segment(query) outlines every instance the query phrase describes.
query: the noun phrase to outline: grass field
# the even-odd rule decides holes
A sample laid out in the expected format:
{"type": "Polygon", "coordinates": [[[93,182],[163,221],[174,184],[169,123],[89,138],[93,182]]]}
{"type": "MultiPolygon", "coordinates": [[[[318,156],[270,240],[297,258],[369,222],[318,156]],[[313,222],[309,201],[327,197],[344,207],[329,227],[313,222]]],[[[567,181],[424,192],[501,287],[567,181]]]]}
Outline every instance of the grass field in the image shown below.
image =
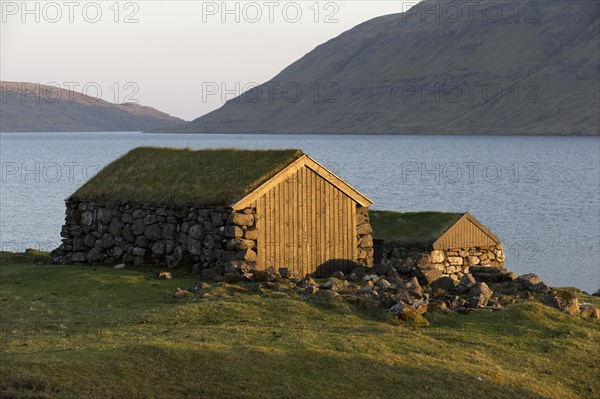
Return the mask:
{"type": "MultiPolygon", "coordinates": [[[[210,297],[177,301],[171,297],[176,287],[189,288],[195,281],[183,274],[171,280],[157,280],[149,269],[124,270],[73,266],[35,265],[30,256],[1,255],[0,260],[0,308],[1,336],[0,389],[2,398],[458,398],[600,398],[600,322],[571,316],[536,303],[512,305],[497,313],[479,311],[469,315],[428,315],[429,327],[415,328],[390,318],[384,309],[372,309],[364,302],[316,295],[306,299],[294,294],[257,290],[253,284],[238,286],[211,284],[210,297]]],[[[580,300],[600,305],[599,299],[582,294],[580,300]]]]}

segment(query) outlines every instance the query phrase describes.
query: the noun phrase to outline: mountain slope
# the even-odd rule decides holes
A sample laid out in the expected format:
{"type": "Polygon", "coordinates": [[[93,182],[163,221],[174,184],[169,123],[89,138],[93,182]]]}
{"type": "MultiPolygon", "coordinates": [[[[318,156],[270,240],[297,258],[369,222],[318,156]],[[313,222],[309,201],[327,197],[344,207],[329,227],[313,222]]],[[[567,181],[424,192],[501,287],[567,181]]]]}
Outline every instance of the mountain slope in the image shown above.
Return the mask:
{"type": "Polygon", "coordinates": [[[10,82],[0,82],[1,97],[0,104],[0,132],[28,132],[73,131],[81,132],[96,131],[140,131],[180,124],[185,121],[152,108],[132,103],[114,104],[76,92],[51,86],[45,86],[32,83],[10,82]]]}
{"type": "Polygon", "coordinates": [[[167,130],[177,132],[268,133],[482,134],[547,134],[600,135],[600,58],[598,50],[600,46],[600,2],[583,0],[522,0],[507,2],[485,0],[478,2],[451,2],[429,1],[421,3],[406,13],[383,16],[366,22],[319,46],[268,82],[226,103],[223,107],[192,122],[167,130]],[[445,7],[451,3],[464,6],[462,17],[445,7]],[[301,82],[302,95],[298,96],[295,82],[301,82]],[[438,11],[438,15],[425,13],[424,9],[438,11]],[[494,19],[494,7],[501,17],[494,19]]]}

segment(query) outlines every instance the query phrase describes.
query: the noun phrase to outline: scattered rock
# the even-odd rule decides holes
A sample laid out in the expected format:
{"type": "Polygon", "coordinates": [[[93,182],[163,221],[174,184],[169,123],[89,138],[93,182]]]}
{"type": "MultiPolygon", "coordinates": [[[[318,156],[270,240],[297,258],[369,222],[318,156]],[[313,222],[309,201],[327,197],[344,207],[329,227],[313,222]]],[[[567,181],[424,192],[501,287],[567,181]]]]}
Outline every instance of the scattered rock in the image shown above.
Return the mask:
{"type": "Polygon", "coordinates": [[[343,272],[341,271],[335,271],[337,272],[333,273],[331,277],[338,279],[344,279],[344,277],[345,277],[343,272]]]}
{"type": "Polygon", "coordinates": [[[405,287],[406,287],[408,293],[415,298],[422,298],[423,294],[423,290],[416,277],[413,277],[410,281],[406,283],[405,287]]]}
{"type": "Polygon", "coordinates": [[[374,284],[378,282],[380,278],[378,275],[374,274],[368,274],[364,276],[363,275],[362,281],[368,282],[372,282],[374,284]]]}
{"type": "Polygon", "coordinates": [[[545,296],[542,301],[543,304],[553,307],[559,310],[564,311],[569,314],[575,314],[579,313],[579,301],[577,296],[572,292],[568,290],[564,289],[559,289],[547,292],[545,296]]]}
{"type": "Polygon", "coordinates": [[[162,271],[164,272],[158,272],[156,275],[157,278],[162,279],[172,279],[172,276],[170,272],[162,271]]]}
{"type": "Polygon", "coordinates": [[[533,285],[528,286],[526,289],[529,291],[536,293],[545,293],[549,291],[550,291],[550,289],[545,283],[541,282],[538,283],[533,285]]]}
{"type": "Polygon", "coordinates": [[[116,269],[123,269],[127,266],[126,265],[122,263],[123,264],[119,264],[114,267],[116,269]]]}
{"type": "Polygon", "coordinates": [[[587,318],[600,319],[600,309],[591,304],[587,303],[582,303],[580,306],[580,315],[585,318],[587,318]]]}
{"type": "Polygon", "coordinates": [[[378,281],[377,281],[376,285],[380,288],[384,290],[392,289],[393,287],[391,283],[384,278],[383,278],[378,281]]]}
{"type": "Polygon", "coordinates": [[[530,273],[529,274],[525,274],[517,277],[517,282],[519,282],[524,288],[528,288],[530,286],[535,285],[541,282],[540,278],[536,274],[530,273]]]}
{"type": "Polygon", "coordinates": [[[338,286],[336,281],[334,280],[330,280],[320,286],[319,287],[320,289],[327,290],[337,291],[338,290],[338,286]]]}
{"type": "Polygon", "coordinates": [[[184,298],[193,296],[193,293],[187,290],[182,290],[179,288],[177,288],[173,296],[176,299],[182,299],[184,298]]]}
{"type": "Polygon", "coordinates": [[[483,282],[479,282],[481,283],[477,283],[470,288],[470,294],[474,297],[481,297],[487,299],[488,299],[493,295],[493,291],[489,288],[487,284],[483,282]]]}
{"type": "Polygon", "coordinates": [[[445,276],[445,277],[438,278],[438,279],[432,282],[430,286],[434,292],[438,290],[442,290],[448,292],[452,292],[455,288],[455,283],[453,279],[449,277],[445,276]]]}
{"type": "Polygon", "coordinates": [[[413,277],[417,277],[421,285],[430,285],[434,281],[442,277],[443,273],[439,268],[418,268],[413,271],[413,277]]]}

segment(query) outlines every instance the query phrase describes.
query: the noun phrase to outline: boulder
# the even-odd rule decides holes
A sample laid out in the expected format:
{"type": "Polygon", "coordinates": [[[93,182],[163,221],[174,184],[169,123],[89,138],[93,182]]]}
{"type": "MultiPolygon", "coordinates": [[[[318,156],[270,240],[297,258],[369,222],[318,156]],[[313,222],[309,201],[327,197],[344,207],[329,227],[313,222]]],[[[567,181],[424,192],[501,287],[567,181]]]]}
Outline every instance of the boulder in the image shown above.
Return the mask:
{"type": "Polygon", "coordinates": [[[110,234],[106,233],[105,235],[104,233],[100,241],[100,245],[105,249],[109,249],[113,247],[114,247],[115,243],[114,237],[110,234]]]}
{"type": "Polygon", "coordinates": [[[219,233],[223,236],[229,238],[239,238],[243,237],[243,231],[240,227],[236,226],[223,226],[219,228],[219,233]]]}
{"type": "Polygon", "coordinates": [[[144,230],[144,235],[148,240],[155,241],[160,240],[163,238],[162,233],[162,229],[158,224],[154,224],[152,225],[147,226],[144,230]]]}
{"type": "Polygon", "coordinates": [[[92,226],[94,220],[94,216],[92,212],[90,211],[84,211],[81,215],[81,221],[82,225],[87,226],[92,226]]]}
{"type": "Polygon", "coordinates": [[[455,283],[453,279],[447,276],[445,276],[433,281],[430,285],[433,291],[435,292],[438,290],[442,290],[446,292],[452,292],[455,288],[455,283]]]}
{"type": "Polygon", "coordinates": [[[528,286],[526,289],[529,291],[536,293],[545,293],[549,291],[550,291],[550,289],[545,283],[541,282],[538,283],[533,285],[528,286]]]}
{"type": "Polygon", "coordinates": [[[146,249],[144,248],[136,247],[132,249],[132,254],[137,257],[143,257],[146,253],[146,249]]]}
{"type": "Polygon", "coordinates": [[[131,232],[136,236],[143,234],[146,227],[144,223],[143,219],[136,219],[132,225],[131,226],[131,232]]]}
{"type": "Polygon", "coordinates": [[[230,239],[227,243],[227,249],[230,250],[236,250],[253,249],[255,244],[255,242],[251,240],[247,240],[239,238],[235,239],[230,239]]]}
{"type": "Polygon", "coordinates": [[[189,237],[194,239],[198,240],[202,238],[203,230],[202,226],[198,224],[194,225],[192,225],[189,229],[188,233],[189,237]]]}
{"type": "Polygon", "coordinates": [[[450,264],[450,265],[461,266],[463,265],[463,258],[461,257],[448,257],[447,259],[450,264]]]}
{"type": "Polygon", "coordinates": [[[545,296],[542,301],[543,304],[553,307],[557,309],[565,312],[569,314],[575,314],[579,313],[579,302],[578,298],[575,293],[565,289],[558,289],[556,290],[547,292],[545,296]]]}
{"type": "Polygon", "coordinates": [[[231,225],[251,227],[254,225],[254,215],[250,214],[240,213],[233,213],[229,216],[228,220],[228,224],[231,225]]]}
{"type": "Polygon", "coordinates": [[[421,298],[423,295],[423,290],[417,278],[413,277],[412,279],[408,281],[405,285],[407,292],[413,297],[417,298],[421,298]]]}
{"type": "Polygon", "coordinates": [[[480,296],[473,297],[468,300],[468,306],[471,308],[475,309],[482,308],[486,306],[487,306],[489,299],[482,295],[480,296]]]}
{"type": "Polygon", "coordinates": [[[137,236],[134,242],[136,246],[143,248],[147,248],[149,244],[148,239],[147,240],[145,236],[137,236]]]}
{"type": "Polygon", "coordinates": [[[336,281],[334,280],[330,280],[325,283],[320,285],[319,288],[325,290],[330,290],[337,291],[339,287],[338,286],[336,281]]]}
{"type": "Polygon", "coordinates": [[[580,315],[585,318],[589,318],[600,319],[600,309],[591,304],[587,303],[582,303],[580,307],[580,315]]]}
{"type": "Polygon", "coordinates": [[[356,234],[360,236],[370,234],[372,233],[372,229],[371,225],[367,222],[359,225],[357,227],[356,234]]]}
{"type": "Polygon", "coordinates": [[[439,278],[442,277],[443,273],[439,268],[418,268],[413,271],[412,275],[418,279],[421,285],[428,285],[439,278]]]}
{"type": "Polygon", "coordinates": [[[430,257],[432,263],[443,263],[443,262],[445,259],[444,252],[439,250],[435,250],[431,252],[430,257]]]}
{"type": "Polygon", "coordinates": [[[123,228],[123,223],[121,223],[119,219],[115,218],[110,222],[109,228],[109,232],[114,236],[119,236],[122,234],[123,228]]]}
{"type": "Polygon", "coordinates": [[[86,258],[86,260],[90,263],[92,263],[100,260],[102,256],[100,252],[95,248],[93,248],[87,253],[86,258]]]}
{"type": "Polygon", "coordinates": [[[358,245],[359,246],[363,248],[372,248],[373,246],[373,240],[371,236],[369,235],[365,235],[359,240],[358,245]]]}
{"type": "Polygon", "coordinates": [[[212,212],[210,216],[211,217],[211,221],[214,226],[223,226],[224,223],[222,214],[218,212],[212,212]]]}
{"type": "Polygon", "coordinates": [[[257,240],[258,238],[258,230],[254,229],[255,230],[245,230],[244,233],[243,237],[248,240],[257,240]]]}
{"type": "Polygon", "coordinates": [[[467,258],[469,266],[475,266],[479,264],[480,262],[480,261],[479,257],[475,256],[468,256],[467,258]]]}
{"type": "Polygon", "coordinates": [[[520,283],[524,288],[528,288],[530,286],[537,284],[541,282],[540,278],[536,274],[530,273],[529,274],[525,274],[520,276],[518,276],[516,281],[520,283]]]}
{"type": "Polygon", "coordinates": [[[238,252],[235,256],[235,259],[253,262],[257,260],[257,253],[251,249],[247,248],[238,252]]]}
{"type": "Polygon", "coordinates": [[[377,281],[376,285],[380,288],[384,290],[392,289],[393,287],[392,285],[387,279],[383,278],[378,281],[377,281]]]}
{"type": "Polygon", "coordinates": [[[483,282],[479,282],[472,286],[469,291],[470,295],[474,297],[482,297],[486,299],[488,299],[493,295],[493,291],[489,288],[487,284],[483,282]]]}
{"type": "Polygon", "coordinates": [[[98,221],[101,223],[105,224],[109,224],[110,223],[112,218],[112,214],[110,210],[105,208],[99,208],[97,212],[98,221]]]}
{"type": "Polygon", "coordinates": [[[87,258],[86,257],[86,253],[84,252],[74,252],[71,257],[71,261],[77,263],[79,263],[86,262],[87,258]]]}
{"type": "Polygon", "coordinates": [[[173,296],[176,299],[182,299],[184,298],[193,296],[193,293],[187,290],[182,290],[179,288],[177,288],[173,296]]]}
{"type": "MultiPolygon", "coordinates": [[[[257,282],[278,282],[282,280],[280,273],[275,268],[271,266],[263,270],[255,270],[252,279],[257,282]]],[[[316,283],[314,280],[310,279],[306,286],[310,286],[314,285],[316,288],[316,283]]]]}
{"type": "Polygon", "coordinates": [[[152,253],[156,255],[164,255],[165,253],[165,242],[163,241],[157,241],[159,242],[154,243],[151,248],[152,253]]]}
{"type": "Polygon", "coordinates": [[[420,315],[422,315],[427,312],[428,308],[428,303],[425,301],[417,301],[412,305],[400,302],[393,306],[389,309],[389,313],[399,318],[404,321],[407,321],[415,318],[420,315]]]}

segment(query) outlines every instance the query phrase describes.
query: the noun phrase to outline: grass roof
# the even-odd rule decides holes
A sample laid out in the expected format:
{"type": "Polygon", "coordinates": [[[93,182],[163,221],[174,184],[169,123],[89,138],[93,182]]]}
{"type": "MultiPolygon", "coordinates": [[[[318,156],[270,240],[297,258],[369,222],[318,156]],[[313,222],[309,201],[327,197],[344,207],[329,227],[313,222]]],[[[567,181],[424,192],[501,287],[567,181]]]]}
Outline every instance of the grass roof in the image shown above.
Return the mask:
{"type": "Polygon", "coordinates": [[[429,212],[407,213],[402,213],[390,211],[373,211],[369,211],[370,219],[373,230],[373,238],[378,239],[382,239],[387,242],[397,242],[403,245],[424,248],[428,248],[450,227],[465,214],[459,213],[429,212]]]}
{"type": "Polygon", "coordinates": [[[147,147],[141,147],[132,150],[121,158],[108,165],[73,194],[73,199],[131,202],[150,202],[168,205],[182,205],[193,204],[198,206],[215,205],[228,205],[249,193],[304,154],[299,150],[256,150],[222,149],[199,150],[147,147]]]}

